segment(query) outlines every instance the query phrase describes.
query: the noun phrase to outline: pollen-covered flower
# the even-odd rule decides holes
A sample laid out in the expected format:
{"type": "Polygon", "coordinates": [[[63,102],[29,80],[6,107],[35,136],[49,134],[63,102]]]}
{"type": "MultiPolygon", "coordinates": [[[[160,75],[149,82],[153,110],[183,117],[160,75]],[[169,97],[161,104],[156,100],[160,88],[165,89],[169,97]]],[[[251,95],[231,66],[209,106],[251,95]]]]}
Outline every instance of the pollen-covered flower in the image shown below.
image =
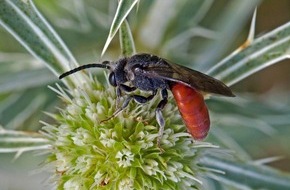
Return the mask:
{"type": "Polygon", "coordinates": [[[155,114],[155,109],[161,98],[158,96],[146,104],[140,105],[133,102],[122,112],[109,120],[105,120],[114,113],[116,108],[116,102],[115,89],[110,86],[105,88],[96,80],[88,79],[88,82],[79,87],[69,91],[67,95],[59,86],[56,92],[60,94],[66,104],[60,114],[54,117],[57,123],[55,126],[48,124],[43,128],[51,142],[53,149],[48,161],[55,168],[57,184],[59,189],[129,189],[184,189],[196,188],[201,181],[199,179],[200,168],[196,164],[199,151],[202,147],[211,147],[211,145],[205,144],[199,148],[186,131],[181,121],[177,108],[172,103],[168,103],[163,111],[164,118],[166,119],[166,124],[160,147],[158,147],[157,142],[159,126],[156,121],[155,114]]]}

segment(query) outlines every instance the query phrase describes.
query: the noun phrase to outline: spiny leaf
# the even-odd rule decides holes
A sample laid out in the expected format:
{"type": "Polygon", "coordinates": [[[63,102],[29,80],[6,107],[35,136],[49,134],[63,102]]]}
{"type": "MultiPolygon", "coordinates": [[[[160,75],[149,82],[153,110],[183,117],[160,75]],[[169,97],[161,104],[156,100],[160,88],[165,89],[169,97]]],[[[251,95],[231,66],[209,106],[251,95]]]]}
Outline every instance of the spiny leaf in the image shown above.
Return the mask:
{"type": "Polygon", "coordinates": [[[290,189],[290,174],[284,173],[265,166],[259,165],[249,164],[220,158],[213,156],[207,155],[200,158],[200,164],[205,167],[210,168],[214,170],[220,171],[224,171],[224,174],[216,173],[211,176],[216,179],[239,189],[276,189],[283,190],[290,189]]]}
{"type": "MultiPolygon", "coordinates": [[[[43,17],[38,11],[35,6],[31,0],[21,1],[23,0],[0,0],[0,24],[22,44],[32,55],[44,62],[49,69],[57,76],[65,71],[77,66],[76,60],[72,55],[61,39],[43,17]]],[[[83,79],[82,78],[78,78],[73,82],[78,83],[83,79]]]]}
{"type": "Polygon", "coordinates": [[[64,71],[61,66],[65,67],[65,69],[69,69],[71,64],[75,64],[76,63],[73,57],[67,49],[61,40],[52,29],[50,25],[43,18],[36,9],[32,1],[8,0],[0,1],[0,23],[32,54],[48,64],[49,68],[55,73],[58,74],[64,71]],[[63,65],[59,65],[60,61],[63,65]]]}
{"type": "Polygon", "coordinates": [[[126,57],[129,56],[131,56],[136,53],[134,42],[129,24],[128,23],[126,19],[122,24],[119,31],[120,44],[121,46],[122,55],[126,57]]]}
{"type": "Polygon", "coordinates": [[[200,52],[206,52],[200,54],[196,59],[196,63],[202,63],[200,66],[203,71],[207,71],[213,65],[215,65],[217,60],[218,60],[229,50],[230,46],[239,34],[239,31],[244,27],[245,23],[247,23],[249,15],[251,15],[256,7],[258,6],[261,1],[259,0],[253,0],[249,1],[229,1],[220,14],[215,20],[215,24],[211,28],[212,30],[217,31],[219,35],[217,40],[213,40],[213,43],[209,43],[200,49],[200,52]]]}
{"type": "Polygon", "coordinates": [[[28,151],[38,150],[49,149],[50,147],[48,140],[41,135],[41,134],[33,132],[29,132],[17,131],[6,130],[0,126],[0,153],[11,153],[15,152],[16,154],[17,152],[16,157],[20,156],[21,153],[28,151]]]}
{"type": "Polygon", "coordinates": [[[42,86],[52,82],[55,81],[55,78],[49,70],[45,68],[36,68],[38,69],[28,70],[29,69],[22,70],[11,75],[0,76],[0,93],[6,93],[6,92],[19,90],[26,89],[38,86],[42,86]]]}
{"type": "Polygon", "coordinates": [[[104,54],[110,43],[113,38],[119,29],[126,18],[138,1],[139,0],[120,0],[116,13],[113,20],[107,40],[104,47],[102,51],[102,55],[104,54]]]}
{"type": "Polygon", "coordinates": [[[250,75],[271,65],[277,63],[282,60],[286,59],[290,57],[290,21],[284,25],[268,33],[263,36],[258,38],[251,44],[241,51],[235,54],[233,54],[223,60],[206,73],[223,81],[228,85],[232,85],[240,81],[250,75]]]}

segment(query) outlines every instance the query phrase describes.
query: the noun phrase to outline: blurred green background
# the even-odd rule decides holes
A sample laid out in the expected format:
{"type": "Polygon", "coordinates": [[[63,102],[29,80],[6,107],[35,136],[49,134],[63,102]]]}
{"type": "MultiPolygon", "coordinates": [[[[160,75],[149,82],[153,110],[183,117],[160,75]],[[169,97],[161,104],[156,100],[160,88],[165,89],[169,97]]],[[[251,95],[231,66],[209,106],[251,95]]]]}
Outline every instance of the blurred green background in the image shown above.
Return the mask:
{"type": "MultiPolygon", "coordinates": [[[[147,0],[140,2],[138,11],[134,11],[128,19],[132,30],[137,52],[147,52],[159,55],[180,64],[186,65],[198,70],[205,71],[214,63],[219,61],[237,48],[246,40],[253,12],[256,4],[258,5],[256,27],[256,36],[260,36],[276,28],[290,20],[290,1],[286,0],[245,1],[231,0],[182,1],[168,0],[147,0]],[[219,34],[226,33],[226,38],[220,39],[219,34]]],[[[290,111],[290,84],[290,67],[289,60],[285,60],[253,75],[231,87],[239,98],[215,102],[215,98],[207,102],[213,115],[217,114],[240,116],[234,127],[230,124],[212,130],[218,136],[210,135],[209,140],[224,147],[236,150],[245,160],[249,157],[254,160],[276,156],[281,156],[283,159],[267,164],[285,171],[290,171],[290,111]]],[[[34,58],[6,31],[0,26],[0,124],[6,129],[35,131],[42,127],[38,120],[51,121],[42,111],[52,112],[56,111],[55,106],[59,106],[59,101],[55,93],[47,88],[48,84],[52,85],[59,80],[41,63],[34,58]]],[[[114,60],[120,58],[120,50],[118,38],[114,39],[104,57],[100,58],[101,52],[106,40],[116,7],[116,0],[101,1],[97,0],[35,0],[34,2],[41,12],[62,38],[79,62],[81,64],[100,61],[106,59],[114,60]]],[[[8,179],[7,185],[13,184],[13,179],[25,176],[27,171],[37,168],[43,159],[42,157],[31,157],[31,154],[25,154],[12,163],[13,154],[0,155],[0,187],[8,179]],[[14,176],[17,172],[21,176],[14,176]]],[[[36,184],[40,183],[38,178],[32,177],[36,184]]],[[[17,182],[21,184],[28,180],[24,179],[17,182]]],[[[14,187],[18,187],[16,182],[14,187]]]]}

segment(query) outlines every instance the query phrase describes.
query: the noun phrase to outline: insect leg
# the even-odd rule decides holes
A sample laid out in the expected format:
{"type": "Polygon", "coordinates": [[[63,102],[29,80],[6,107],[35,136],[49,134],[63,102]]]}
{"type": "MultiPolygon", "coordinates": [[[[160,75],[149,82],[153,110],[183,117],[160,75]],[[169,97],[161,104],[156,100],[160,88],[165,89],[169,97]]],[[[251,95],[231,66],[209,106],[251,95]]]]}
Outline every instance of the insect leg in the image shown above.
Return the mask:
{"type": "Polygon", "coordinates": [[[138,95],[130,95],[126,98],[121,107],[116,110],[114,114],[106,119],[101,121],[102,122],[108,121],[109,120],[114,117],[126,108],[129,104],[132,99],[133,99],[138,103],[142,104],[147,102],[149,101],[156,95],[157,91],[155,91],[157,90],[153,91],[152,95],[150,95],[147,97],[142,96],[138,95]]]}
{"type": "Polygon", "coordinates": [[[116,107],[117,109],[119,104],[120,98],[122,95],[122,91],[128,92],[132,92],[132,91],[136,90],[136,87],[132,87],[122,84],[120,84],[116,89],[116,97],[117,95],[116,102],[116,107]]]}
{"type": "Polygon", "coordinates": [[[162,99],[159,103],[157,107],[155,113],[156,111],[156,119],[158,124],[160,128],[159,129],[158,135],[157,142],[158,147],[160,147],[161,140],[163,135],[165,123],[165,121],[161,111],[162,111],[163,107],[164,108],[168,101],[167,99],[168,97],[167,89],[162,89],[161,93],[162,95],[162,99]]]}
{"type": "Polygon", "coordinates": [[[117,110],[119,104],[121,95],[122,95],[120,87],[116,87],[116,97],[117,95],[116,100],[116,106],[115,106],[117,110]]]}
{"type": "Polygon", "coordinates": [[[122,84],[120,85],[120,89],[126,92],[131,92],[136,90],[137,88],[136,87],[132,87],[122,84]]]}
{"type": "Polygon", "coordinates": [[[109,120],[116,116],[127,107],[130,102],[132,98],[132,96],[128,96],[123,103],[121,107],[116,110],[111,116],[101,121],[101,123],[109,120]]]}
{"type": "Polygon", "coordinates": [[[149,95],[148,97],[146,97],[138,95],[132,95],[132,97],[135,101],[136,102],[142,104],[147,102],[153,99],[154,95],[155,96],[157,92],[157,90],[154,90],[152,94],[153,95],[149,95]]]}

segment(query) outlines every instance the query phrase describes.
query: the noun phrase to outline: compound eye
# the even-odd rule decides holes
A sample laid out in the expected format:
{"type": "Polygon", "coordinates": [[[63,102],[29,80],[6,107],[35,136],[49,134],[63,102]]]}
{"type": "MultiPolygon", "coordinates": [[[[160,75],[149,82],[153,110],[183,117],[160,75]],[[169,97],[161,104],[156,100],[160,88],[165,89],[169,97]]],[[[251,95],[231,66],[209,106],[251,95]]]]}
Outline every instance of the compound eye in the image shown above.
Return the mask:
{"type": "Polygon", "coordinates": [[[115,76],[114,72],[111,72],[109,75],[109,82],[112,86],[116,87],[117,85],[115,76]]]}

